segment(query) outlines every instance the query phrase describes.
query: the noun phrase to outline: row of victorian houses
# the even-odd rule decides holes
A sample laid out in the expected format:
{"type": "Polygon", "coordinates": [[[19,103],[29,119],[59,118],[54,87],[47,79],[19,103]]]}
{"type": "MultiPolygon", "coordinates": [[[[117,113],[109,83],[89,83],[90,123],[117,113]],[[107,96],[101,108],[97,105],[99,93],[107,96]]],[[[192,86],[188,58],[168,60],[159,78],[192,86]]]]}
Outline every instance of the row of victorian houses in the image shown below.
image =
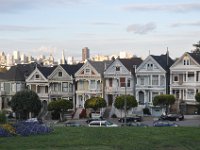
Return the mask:
{"type": "Polygon", "coordinates": [[[41,66],[35,63],[29,64],[20,64],[13,66],[5,73],[0,73],[0,110],[10,109],[8,104],[14,94],[17,92],[27,88],[36,92],[42,101],[49,102],[61,98],[72,101],[75,109],[83,108],[86,100],[94,96],[98,96],[102,97],[106,100],[108,108],[110,108],[110,113],[116,113],[116,110],[113,105],[114,101],[117,96],[125,94],[134,95],[139,105],[133,111],[139,111],[146,107],[148,107],[153,115],[158,115],[163,111],[158,107],[153,106],[152,101],[156,95],[165,94],[173,94],[177,100],[171,109],[171,111],[180,112],[187,114],[194,114],[196,110],[195,94],[200,91],[200,53],[184,53],[180,58],[175,61],[170,58],[168,52],[164,55],[157,56],[149,55],[144,61],[140,58],[122,59],[118,58],[114,60],[100,62],[87,60],[84,64],[69,65],[67,64],[48,67],[41,66]]]}

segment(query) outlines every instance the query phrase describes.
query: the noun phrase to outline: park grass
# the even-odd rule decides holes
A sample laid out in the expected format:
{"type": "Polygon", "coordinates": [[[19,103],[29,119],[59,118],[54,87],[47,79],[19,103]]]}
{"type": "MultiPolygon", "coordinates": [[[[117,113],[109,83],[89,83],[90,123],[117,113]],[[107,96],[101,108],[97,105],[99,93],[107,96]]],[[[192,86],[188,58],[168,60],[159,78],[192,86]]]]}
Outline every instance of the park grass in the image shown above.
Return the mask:
{"type": "Polygon", "coordinates": [[[15,136],[17,137],[0,138],[0,150],[17,150],[15,149],[24,150],[58,150],[62,149],[71,150],[200,150],[200,128],[196,127],[180,127],[176,128],[172,127],[167,128],[158,128],[152,127],[146,128],[130,127],[108,128],[99,128],[79,127],[75,128],[71,127],[56,127],[54,132],[50,134],[44,135],[40,135],[25,137],[15,136]]]}

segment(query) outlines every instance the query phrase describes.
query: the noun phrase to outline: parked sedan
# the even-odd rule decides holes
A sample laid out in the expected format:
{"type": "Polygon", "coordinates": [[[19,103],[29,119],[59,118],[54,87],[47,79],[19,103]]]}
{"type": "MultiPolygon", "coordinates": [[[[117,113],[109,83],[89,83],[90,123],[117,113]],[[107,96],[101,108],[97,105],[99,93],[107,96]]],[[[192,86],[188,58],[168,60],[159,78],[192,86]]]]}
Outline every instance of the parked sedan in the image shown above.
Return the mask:
{"type": "Polygon", "coordinates": [[[104,118],[100,117],[98,118],[90,118],[86,120],[87,125],[88,124],[93,121],[95,121],[106,120],[104,118]]]}
{"type": "Polygon", "coordinates": [[[158,120],[159,121],[155,121],[153,124],[154,127],[178,127],[179,125],[173,122],[168,121],[164,121],[158,120]]]}
{"type": "Polygon", "coordinates": [[[123,126],[132,127],[148,127],[148,125],[143,123],[137,122],[130,122],[125,124],[124,122],[121,126],[122,126],[125,127],[123,126]]]}
{"type": "Polygon", "coordinates": [[[178,121],[184,120],[184,115],[182,114],[169,114],[167,115],[161,115],[159,119],[160,120],[166,120],[173,121],[180,120],[178,121]]]}
{"type": "Polygon", "coordinates": [[[78,127],[83,126],[79,123],[74,121],[68,121],[63,124],[67,127],[78,127]]]}
{"type": "MultiPolygon", "coordinates": [[[[142,117],[137,115],[136,116],[126,117],[126,122],[141,122],[142,121],[142,117]]],[[[121,118],[117,121],[124,123],[125,121],[125,117],[121,118]]]]}

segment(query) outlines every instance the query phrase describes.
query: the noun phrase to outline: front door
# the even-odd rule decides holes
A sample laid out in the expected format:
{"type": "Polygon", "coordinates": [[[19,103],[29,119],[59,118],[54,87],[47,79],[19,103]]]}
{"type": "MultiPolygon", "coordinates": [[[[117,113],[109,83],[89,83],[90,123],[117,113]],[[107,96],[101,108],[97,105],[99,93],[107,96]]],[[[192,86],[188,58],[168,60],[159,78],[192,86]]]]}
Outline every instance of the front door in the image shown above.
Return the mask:
{"type": "Polygon", "coordinates": [[[113,95],[109,94],[108,97],[108,106],[112,106],[113,100],[113,95]]]}

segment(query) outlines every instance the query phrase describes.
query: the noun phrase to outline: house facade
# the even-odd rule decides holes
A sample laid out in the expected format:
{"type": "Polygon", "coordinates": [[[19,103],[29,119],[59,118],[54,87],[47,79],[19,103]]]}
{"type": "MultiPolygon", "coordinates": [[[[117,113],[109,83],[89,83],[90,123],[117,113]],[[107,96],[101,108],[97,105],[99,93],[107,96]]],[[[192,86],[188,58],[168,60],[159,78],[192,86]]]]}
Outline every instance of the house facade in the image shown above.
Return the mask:
{"type": "Polygon", "coordinates": [[[157,56],[151,55],[149,55],[137,69],[136,74],[137,81],[136,88],[136,99],[138,100],[139,108],[140,109],[147,107],[150,109],[152,115],[153,115],[157,116],[161,114],[163,110],[159,107],[154,107],[152,102],[153,102],[154,97],[157,95],[165,94],[169,94],[169,67],[173,64],[173,60],[170,58],[168,54],[164,55],[157,56]]]}
{"type": "Polygon", "coordinates": [[[104,97],[109,107],[110,105],[111,109],[111,115],[115,113],[115,114],[119,113],[114,109],[114,102],[117,96],[124,95],[135,95],[135,86],[136,80],[135,75],[135,71],[138,65],[139,66],[142,62],[143,61],[139,58],[123,59],[121,59],[117,58],[116,60],[111,63],[104,73],[105,91],[104,97]]]}
{"type": "Polygon", "coordinates": [[[198,111],[196,107],[197,103],[195,99],[195,94],[200,91],[200,54],[198,53],[190,53],[186,52],[171,66],[170,71],[170,93],[174,95],[176,99],[175,105],[177,112],[183,113],[186,114],[194,114],[198,111]]]}
{"type": "Polygon", "coordinates": [[[25,80],[28,75],[35,69],[36,64],[32,63],[30,64],[19,64],[15,66],[13,66],[7,71],[3,73],[0,73],[0,110],[11,110],[8,104],[12,97],[17,92],[26,89],[26,84],[25,80]]]}
{"type": "Polygon", "coordinates": [[[103,78],[103,73],[107,66],[109,65],[110,61],[90,61],[88,60],[75,74],[75,78],[77,87],[76,92],[76,108],[84,108],[85,101],[90,98],[99,96],[100,97],[104,97],[103,94],[104,89],[103,78]]]}

